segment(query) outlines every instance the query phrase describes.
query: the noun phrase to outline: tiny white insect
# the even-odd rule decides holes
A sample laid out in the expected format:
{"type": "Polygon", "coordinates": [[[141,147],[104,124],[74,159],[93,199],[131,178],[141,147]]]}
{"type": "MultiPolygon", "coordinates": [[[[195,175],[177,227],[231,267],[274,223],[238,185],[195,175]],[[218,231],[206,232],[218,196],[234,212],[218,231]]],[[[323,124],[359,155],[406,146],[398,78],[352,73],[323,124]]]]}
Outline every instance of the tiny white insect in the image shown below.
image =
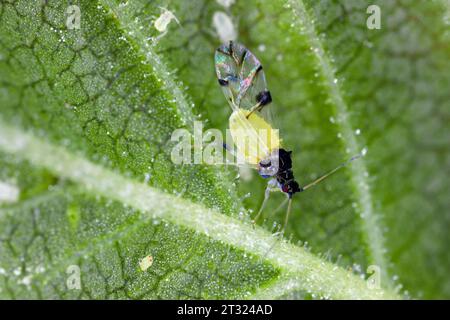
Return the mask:
{"type": "Polygon", "coordinates": [[[139,262],[139,266],[141,270],[141,271],[145,271],[150,267],[152,266],[153,262],[153,257],[150,255],[149,255],[145,257],[139,262]]]}
{"type": "Polygon", "coordinates": [[[367,149],[365,146],[361,151],[361,155],[364,156],[366,155],[368,150],[367,149]]]}
{"type": "Polygon", "coordinates": [[[169,24],[172,20],[174,20],[180,25],[179,21],[173,13],[169,10],[165,8],[159,7],[162,11],[161,15],[155,20],[154,25],[157,30],[162,33],[165,33],[169,24]]]}
{"type": "Polygon", "coordinates": [[[10,203],[18,201],[18,199],[20,194],[20,190],[19,189],[16,185],[0,181],[0,204],[3,203],[10,203]]]}
{"type": "Polygon", "coordinates": [[[237,36],[237,33],[234,25],[230,17],[225,13],[220,11],[216,11],[213,16],[213,25],[219,37],[222,42],[227,42],[236,40],[237,36]]]}

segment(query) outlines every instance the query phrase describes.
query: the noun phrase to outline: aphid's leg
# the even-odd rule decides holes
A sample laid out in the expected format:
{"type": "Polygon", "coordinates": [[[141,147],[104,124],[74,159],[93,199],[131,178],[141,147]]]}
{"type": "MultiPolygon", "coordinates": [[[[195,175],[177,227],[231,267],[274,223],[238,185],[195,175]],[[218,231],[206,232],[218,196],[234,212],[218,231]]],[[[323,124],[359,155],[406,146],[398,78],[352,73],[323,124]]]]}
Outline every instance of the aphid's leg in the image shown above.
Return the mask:
{"type": "Polygon", "coordinates": [[[265,192],[264,199],[262,205],[261,205],[257,215],[255,217],[252,221],[253,224],[257,224],[256,223],[262,212],[265,207],[270,195],[271,190],[270,189],[269,187],[266,187],[265,192]]]}
{"type": "Polygon", "coordinates": [[[288,202],[289,198],[287,198],[271,213],[274,214],[275,214],[281,210],[286,204],[288,202]]]}
{"type": "Polygon", "coordinates": [[[153,39],[153,45],[155,45],[166,35],[168,31],[166,29],[164,32],[160,33],[157,37],[153,39]]]}
{"type": "Polygon", "coordinates": [[[288,194],[287,196],[288,206],[284,222],[282,229],[274,233],[273,236],[277,237],[280,236],[280,240],[283,236],[285,231],[289,218],[291,210],[292,204],[292,195],[288,194]]]}
{"type": "Polygon", "coordinates": [[[281,232],[283,235],[288,222],[291,210],[292,204],[292,194],[288,194],[288,206],[287,210],[283,227],[281,232]]]}
{"type": "Polygon", "coordinates": [[[277,179],[271,179],[268,183],[268,184],[265,190],[264,198],[263,203],[262,203],[257,215],[255,217],[252,222],[255,224],[262,213],[266,205],[270,195],[270,192],[275,191],[279,191],[278,184],[276,180],[277,179]]]}

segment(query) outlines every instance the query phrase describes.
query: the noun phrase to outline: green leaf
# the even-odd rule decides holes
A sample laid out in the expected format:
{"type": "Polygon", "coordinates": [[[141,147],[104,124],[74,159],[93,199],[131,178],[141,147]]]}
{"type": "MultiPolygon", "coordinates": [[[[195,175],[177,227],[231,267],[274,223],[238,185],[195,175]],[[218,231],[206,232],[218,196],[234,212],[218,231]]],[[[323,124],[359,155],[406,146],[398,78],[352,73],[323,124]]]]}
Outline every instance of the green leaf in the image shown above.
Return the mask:
{"type": "MultiPolygon", "coordinates": [[[[367,30],[366,23],[368,1],[347,1],[342,5],[331,1],[239,1],[227,10],[214,1],[127,2],[105,1],[80,1],[81,29],[66,29],[67,2],[1,2],[0,9],[0,182],[9,188],[20,190],[20,196],[0,203],[0,298],[289,298],[397,298],[394,288],[401,282],[413,297],[450,297],[447,251],[449,220],[447,214],[449,184],[442,172],[448,158],[448,131],[443,130],[448,114],[449,29],[444,20],[445,8],[439,1],[402,3],[376,1],[382,10],[382,30],[367,30]],[[194,118],[208,120],[211,127],[226,129],[229,110],[214,77],[213,50],[220,43],[211,22],[215,11],[226,11],[238,26],[239,39],[263,61],[285,145],[294,151],[294,171],[303,184],[367,147],[368,155],[313,189],[296,196],[288,231],[293,241],[280,241],[269,232],[274,221],[283,221],[283,211],[271,217],[260,227],[252,228],[244,208],[258,210],[265,183],[256,175],[236,186],[234,170],[215,166],[177,166],[170,161],[171,133],[179,127],[191,130],[194,118]],[[381,267],[381,289],[369,289],[362,277],[371,263],[381,267]],[[163,35],[151,23],[164,12],[160,6],[174,13],[181,24],[172,21],[163,35]],[[74,265],[80,269],[81,289],[69,289],[74,265]],[[154,261],[144,272],[139,268],[139,261],[150,255],[154,261]],[[353,267],[353,273],[343,268],[353,267]]],[[[266,214],[276,209],[282,199],[274,195],[266,214]]]]}

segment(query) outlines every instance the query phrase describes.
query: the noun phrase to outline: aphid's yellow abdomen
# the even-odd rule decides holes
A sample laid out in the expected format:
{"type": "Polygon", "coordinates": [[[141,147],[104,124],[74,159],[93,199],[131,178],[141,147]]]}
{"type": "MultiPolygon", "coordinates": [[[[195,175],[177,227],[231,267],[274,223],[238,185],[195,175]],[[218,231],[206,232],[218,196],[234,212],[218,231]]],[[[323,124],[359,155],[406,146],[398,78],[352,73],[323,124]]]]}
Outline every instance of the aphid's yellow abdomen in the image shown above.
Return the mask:
{"type": "Polygon", "coordinates": [[[229,119],[229,129],[238,153],[238,157],[247,163],[255,165],[268,156],[275,149],[280,148],[280,142],[278,129],[275,129],[254,111],[247,119],[247,115],[251,112],[249,110],[239,109],[233,112],[229,119]]]}

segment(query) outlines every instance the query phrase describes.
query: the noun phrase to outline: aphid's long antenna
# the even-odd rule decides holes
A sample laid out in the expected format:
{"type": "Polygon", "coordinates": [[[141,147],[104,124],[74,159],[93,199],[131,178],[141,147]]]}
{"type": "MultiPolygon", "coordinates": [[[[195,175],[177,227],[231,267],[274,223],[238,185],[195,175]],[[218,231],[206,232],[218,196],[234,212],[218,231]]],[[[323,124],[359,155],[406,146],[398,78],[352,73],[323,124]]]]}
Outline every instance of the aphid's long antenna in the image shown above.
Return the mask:
{"type": "MultiPolygon", "coordinates": [[[[307,190],[309,188],[319,183],[324,180],[328,177],[335,173],[335,172],[349,164],[351,162],[363,156],[360,154],[351,158],[334,169],[322,176],[312,182],[301,188],[301,191],[307,190]]],[[[288,206],[287,210],[283,227],[280,233],[283,234],[287,225],[291,211],[292,205],[292,200],[293,194],[288,194],[288,206]]]]}
{"type": "Polygon", "coordinates": [[[322,176],[310,183],[301,188],[302,191],[304,191],[317,184],[324,180],[336,172],[340,169],[346,166],[353,161],[362,157],[362,155],[360,154],[351,158],[334,169],[322,176]]]}

